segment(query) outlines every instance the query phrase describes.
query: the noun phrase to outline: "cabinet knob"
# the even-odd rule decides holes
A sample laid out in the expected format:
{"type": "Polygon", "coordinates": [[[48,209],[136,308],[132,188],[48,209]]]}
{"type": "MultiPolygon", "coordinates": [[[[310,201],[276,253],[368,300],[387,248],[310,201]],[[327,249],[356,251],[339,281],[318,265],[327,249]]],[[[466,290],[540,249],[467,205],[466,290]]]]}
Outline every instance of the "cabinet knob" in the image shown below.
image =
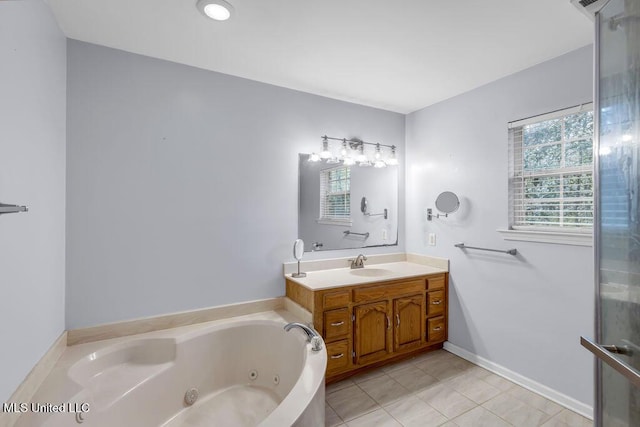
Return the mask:
{"type": "Polygon", "coordinates": [[[400,319],[399,314],[396,314],[397,326],[398,328],[400,325],[400,319]]]}
{"type": "Polygon", "coordinates": [[[388,315],[386,315],[387,325],[387,329],[391,329],[391,323],[390,319],[388,315]]]}

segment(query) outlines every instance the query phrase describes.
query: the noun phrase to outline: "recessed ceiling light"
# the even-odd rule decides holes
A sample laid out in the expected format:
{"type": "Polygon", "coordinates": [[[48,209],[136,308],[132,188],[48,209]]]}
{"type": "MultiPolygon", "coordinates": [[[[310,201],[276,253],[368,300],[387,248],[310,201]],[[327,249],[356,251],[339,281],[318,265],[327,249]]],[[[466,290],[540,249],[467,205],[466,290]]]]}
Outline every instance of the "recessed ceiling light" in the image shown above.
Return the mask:
{"type": "Polygon", "coordinates": [[[230,18],[233,11],[233,6],[227,2],[223,0],[198,0],[196,5],[198,9],[206,16],[212,19],[219,21],[224,21],[230,18]]]}

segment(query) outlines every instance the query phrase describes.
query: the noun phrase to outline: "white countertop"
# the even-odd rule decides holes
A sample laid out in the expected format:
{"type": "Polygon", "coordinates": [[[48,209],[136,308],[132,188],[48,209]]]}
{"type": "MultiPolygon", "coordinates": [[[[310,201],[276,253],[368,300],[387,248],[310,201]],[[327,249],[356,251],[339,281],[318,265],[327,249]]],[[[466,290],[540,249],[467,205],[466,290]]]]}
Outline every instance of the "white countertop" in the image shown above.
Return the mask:
{"type": "Polygon", "coordinates": [[[339,268],[314,271],[307,272],[307,276],[302,278],[295,278],[290,274],[285,275],[286,278],[303,286],[311,290],[320,290],[338,287],[401,279],[448,272],[447,268],[431,266],[412,262],[403,261],[399,262],[383,263],[367,265],[361,269],[339,268]]]}

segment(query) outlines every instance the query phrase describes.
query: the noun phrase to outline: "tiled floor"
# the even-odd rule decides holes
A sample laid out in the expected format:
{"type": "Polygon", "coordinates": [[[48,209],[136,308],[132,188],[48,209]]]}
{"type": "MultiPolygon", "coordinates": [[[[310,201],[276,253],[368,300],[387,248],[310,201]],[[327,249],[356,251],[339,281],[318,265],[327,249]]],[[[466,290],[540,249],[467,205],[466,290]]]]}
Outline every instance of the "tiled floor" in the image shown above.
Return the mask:
{"type": "Polygon", "coordinates": [[[440,350],[391,365],[326,386],[326,426],[367,426],[384,427],[388,426],[499,427],[508,426],[525,427],[533,426],[554,427],[581,427],[594,425],[591,421],[511,382],[450,353],[440,350]]]}

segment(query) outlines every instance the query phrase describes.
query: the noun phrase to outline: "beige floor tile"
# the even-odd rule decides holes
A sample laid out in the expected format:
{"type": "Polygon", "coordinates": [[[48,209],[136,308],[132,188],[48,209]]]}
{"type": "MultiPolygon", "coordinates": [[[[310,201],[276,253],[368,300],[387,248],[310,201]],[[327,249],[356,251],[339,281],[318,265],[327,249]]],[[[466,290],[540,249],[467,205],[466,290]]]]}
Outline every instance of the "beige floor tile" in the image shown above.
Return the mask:
{"type": "Polygon", "coordinates": [[[334,427],[343,424],[343,421],[330,406],[331,405],[327,404],[325,406],[325,426],[328,427],[334,427]]]}
{"type": "Polygon", "coordinates": [[[374,399],[378,404],[383,406],[398,400],[411,394],[412,393],[399,383],[389,376],[385,374],[385,375],[362,382],[358,386],[374,399]]]}
{"type": "Polygon", "coordinates": [[[441,425],[440,427],[460,427],[452,421],[450,421],[446,423],[441,425]]]}
{"type": "Polygon", "coordinates": [[[375,370],[368,371],[351,377],[351,379],[354,383],[358,384],[362,382],[366,381],[370,379],[379,377],[385,375],[385,372],[381,369],[373,369],[375,370]]]}
{"type": "Polygon", "coordinates": [[[352,386],[355,384],[351,379],[344,379],[346,380],[339,381],[326,386],[325,393],[327,396],[332,393],[339,390],[352,386]]]}
{"type": "Polygon", "coordinates": [[[488,376],[493,375],[495,375],[493,373],[479,366],[473,366],[467,370],[469,374],[481,379],[483,379],[488,376]]]}
{"type": "Polygon", "coordinates": [[[416,394],[416,397],[422,400],[447,417],[451,419],[477,406],[474,402],[469,399],[458,392],[445,386],[444,384],[437,384],[416,394]]]}
{"type": "Polygon", "coordinates": [[[502,393],[499,389],[474,376],[469,374],[465,374],[454,378],[446,382],[448,386],[461,393],[478,404],[481,404],[502,393]]]}
{"type": "Polygon", "coordinates": [[[373,411],[380,408],[380,407],[372,398],[356,385],[355,385],[336,391],[327,396],[326,400],[339,417],[346,421],[348,421],[373,411]]]}
{"type": "Polygon", "coordinates": [[[504,378],[492,373],[488,373],[490,374],[483,377],[478,377],[485,382],[497,388],[503,392],[507,391],[516,386],[516,384],[504,378]]]}
{"type": "Polygon", "coordinates": [[[430,370],[424,370],[424,371],[440,380],[440,381],[444,381],[455,377],[461,375],[465,373],[465,370],[455,366],[450,365],[445,367],[437,369],[430,370]]]}
{"type": "Polygon", "coordinates": [[[409,368],[415,368],[414,359],[409,359],[405,360],[388,365],[382,367],[381,370],[388,374],[395,371],[399,370],[403,370],[409,368]]]}
{"type": "Polygon", "coordinates": [[[388,375],[394,379],[403,386],[412,392],[416,392],[428,387],[438,382],[438,379],[424,372],[412,365],[394,371],[388,372],[388,375]]]}
{"type": "Polygon", "coordinates": [[[548,421],[542,427],[563,427],[567,426],[574,427],[590,427],[594,425],[592,421],[573,412],[566,409],[562,409],[559,413],[555,415],[548,421]]]}
{"type": "Polygon", "coordinates": [[[420,360],[413,363],[414,365],[428,373],[433,374],[440,370],[447,369],[453,367],[455,367],[456,363],[455,357],[441,356],[433,356],[429,358],[424,358],[420,360]]]}
{"type": "Polygon", "coordinates": [[[436,427],[447,421],[447,418],[423,401],[415,397],[411,396],[383,408],[405,427],[413,426],[428,427],[436,427]]]}
{"type": "Polygon", "coordinates": [[[529,405],[547,414],[554,415],[560,412],[563,408],[563,407],[541,396],[522,387],[516,385],[507,392],[509,394],[529,405]]]}
{"type": "Polygon", "coordinates": [[[477,407],[452,420],[460,427],[509,427],[511,425],[483,407],[477,407]]]}
{"type": "Polygon", "coordinates": [[[530,406],[510,395],[506,394],[502,394],[484,403],[482,406],[515,426],[522,427],[538,427],[550,418],[550,415],[544,413],[530,406]]]}
{"type": "Polygon", "coordinates": [[[384,410],[380,409],[362,416],[348,422],[347,425],[350,427],[370,427],[374,426],[379,427],[402,427],[402,425],[384,410]]]}

